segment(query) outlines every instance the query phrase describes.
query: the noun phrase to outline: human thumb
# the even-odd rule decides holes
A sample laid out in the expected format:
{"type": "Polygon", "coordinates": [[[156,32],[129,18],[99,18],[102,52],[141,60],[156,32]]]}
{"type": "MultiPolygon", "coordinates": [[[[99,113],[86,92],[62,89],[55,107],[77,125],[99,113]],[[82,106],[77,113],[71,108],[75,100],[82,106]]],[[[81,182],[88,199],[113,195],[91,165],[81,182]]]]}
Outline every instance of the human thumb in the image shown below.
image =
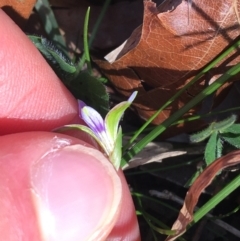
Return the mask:
{"type": "Polygon", "coordinates": [[[0,179],[0,193],[1,197],[0,202],[0,226],[1,240],[12,241],[24,240],[25,241],[61,241],[106,240],[106,238],[111,231],[119,215],[119,207],[121,203],[122,193],[122,188],[120,179],[111,163],[107,160],[103,154],[86,143],[78,139],[68,136],[60,134],[44,132],[29,132],[8,135],[0,137],[1,148],[0,151],[0,164],[1,168],[0,179]]]}

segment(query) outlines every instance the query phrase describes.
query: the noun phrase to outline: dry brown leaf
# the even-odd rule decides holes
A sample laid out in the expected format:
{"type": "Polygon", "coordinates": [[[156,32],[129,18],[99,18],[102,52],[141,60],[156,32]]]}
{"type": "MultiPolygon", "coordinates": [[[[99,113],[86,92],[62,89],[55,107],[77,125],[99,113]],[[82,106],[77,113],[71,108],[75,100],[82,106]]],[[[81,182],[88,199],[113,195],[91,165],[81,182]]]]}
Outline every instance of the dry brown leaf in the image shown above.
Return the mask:
{"type": "MultiPolygon", "coordinates": [[[[240,10],[240,1],[230,0],[220,0],[216,1],[202,0],[167,0],[157,8],[155,3],[151,1],[144,1],[144,18],[143,25],[134,30],[130,38],[122,45],[106,56],[104,60],[95,60],[103,72],[110,80],[119,92],[128,97],[135,90],[139,91],[138,97],[135,102],[135,106],[139,114],[143,119],[147,119],[181,88],[204,66],[232,42],[240,33],[240,29],[237,12],[240,10]]],[[[158,124],[165,120],[171,114],[183,106],[204,88],[205,81],[196,84],[181,96],[178,100],[165,110],[154,120],[154,124],[158,124]]],[[[217,75],[221,74],[232,65],[240,60],[238,54],[233,54],[219,66],[212,71],[209,75],[204,78],[209,84],[216,79],[217,75]]],[[[196,112],[196,108],[188,112],[190,113],[196,112]]],[[[217,98],[214,103],[219,103],[217,98]]],[[[218,95],[220,101],[222,96],[218,95]]]]}
{"type": "Polygon", "coordinates": [[[173,241],[178,237],[183,234],[186,230],[187,225],[193,220],[193,213],[194,209],[197,204],[199,197],[202,192],[212,181],[218,172],[223,169],[237,164],[240,163],[240,150],[236,150],[220,158],[215,161],[202,172],[192,185],[187,193],[182,209],[181,209],[178,217],[174,224],[173,223],[172,230],[176,230],[176,234],[174,236],[170,236],[164,241],[173,241]]]}
{"type": "Polygon", "coordinates": [[[25,24],[26,20],[28,19],[37,0],[1,0],[0,3],[0,8],[2,8],[15,22],[15,23],[21,27],[25,24]]]}

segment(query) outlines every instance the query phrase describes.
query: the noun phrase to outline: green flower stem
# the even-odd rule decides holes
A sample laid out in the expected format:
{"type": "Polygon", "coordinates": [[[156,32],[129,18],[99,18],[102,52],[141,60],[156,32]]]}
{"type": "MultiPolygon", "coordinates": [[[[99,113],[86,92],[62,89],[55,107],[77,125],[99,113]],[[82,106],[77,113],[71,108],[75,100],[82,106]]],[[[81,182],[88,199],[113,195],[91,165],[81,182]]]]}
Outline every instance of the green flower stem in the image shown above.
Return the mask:
{"type": "Polygon", "coordinates": [[[196,223],[203,217],[218,204],[223,200],[231,193],[240,186],[240,175],[239,175],[235,178],[226,186],[213,197],[204,205],[200,208],[198,209],[194,215],[193,221],[191,225],[191,226],[196,223]]]}
{"type": "Polygon", "coordinates": [[[231,68],[224,74],[220,77],[213,83],[202,91],[195,97],[180,109],[158,126],[142,139],[133,146],[123,157],[123,162],[127,162],[134,156],[138,153],[150,142],[155,139],[158,135],[162,133],[171,125],[176,121],[183,115],[201,101],[207,96],[213,93],[218,89],[232,77],[240,72],[240,63],[231,68]]]}
{"type": "Polygon", "coordinates": [[[144,130],[158,115],[158,114],[171,104],[184,92],[192,85],[197,82],[200,78],[212,68],[219,62],[230,54],[230,53],[238,48],[240,44],[240,40],[233,44],[225,51],[208,64],[206,67],[204,67],[202,71],[198,74],[186,85],[168,100],[152,117],[148,119],[148,121],[144,123],[144,124],[135,134],[124,147],[123,150],[123,151],[127,150],[136,139],[144,130]]]}

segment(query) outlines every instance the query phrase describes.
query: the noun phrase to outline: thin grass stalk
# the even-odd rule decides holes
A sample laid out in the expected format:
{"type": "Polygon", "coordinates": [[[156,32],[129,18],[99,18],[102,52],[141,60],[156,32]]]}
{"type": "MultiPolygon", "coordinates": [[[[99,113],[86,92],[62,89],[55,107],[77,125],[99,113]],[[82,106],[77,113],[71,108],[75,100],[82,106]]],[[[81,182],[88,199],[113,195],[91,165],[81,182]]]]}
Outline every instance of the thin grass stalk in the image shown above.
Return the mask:
{"type": "Polygon", "coordinates": [[[223,200],[230,194],[240,186],[240,175],[239,175],[236,177],[220,191],[214,196],[205,204],[200,208],[198,209],[194,215],[193,221],[191,225],[191,226],[196,223],[203,217],[208,213],[217,205],[223,200]]]}
{"type": "Polygon", "coordinates": [[[133,146],[130,150],[124,154],[123,158],[123,162],[124,164],[129,161],[129,160],[143,149],[147,144],[153,140],[162,133],[171,125],[180,118],[188,111],[209,95],[213,93],[229,80],[232,77],[240,72],[240,63],[238,63],[238,64],[229,69],[227,72],[220,77],[213,83],[202,91],[184,106],[167,119],[153,130],[147,135],[133,146]]]}
{"type": "Polygon", "coordinates": [[[133,136],[129,141],[123,148],[123,151],[127,150],[136,139],[144,130],[159,114],[162,111],[171,104],[185,91],[192,85],[195,83],[205,74],[218,63],[223,59],[228,56],[231,52],[237,49],[240,45],[240,40],[238,40],[222,53],[208,64],[186,85],[168,100],[152,117],[147,120],[144,124],[133,136]]]}

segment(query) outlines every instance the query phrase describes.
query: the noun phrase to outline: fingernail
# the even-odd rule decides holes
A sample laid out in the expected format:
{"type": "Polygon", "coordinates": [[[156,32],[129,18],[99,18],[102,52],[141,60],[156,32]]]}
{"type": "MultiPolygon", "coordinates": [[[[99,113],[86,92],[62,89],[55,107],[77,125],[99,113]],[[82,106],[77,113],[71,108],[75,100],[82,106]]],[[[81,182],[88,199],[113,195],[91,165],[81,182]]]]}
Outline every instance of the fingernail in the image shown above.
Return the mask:
{"type": "Polygon", "coordinates": [[[121,199],[121,183],[116,177],[112,177],[112,173],[115,171],[109,162],[105,166],[102,161],[106,161],[104,156],[99,151],[79,145],[76,145],[49,152],[32,165],[31,173],[32,197],[38,220],[40,232],[44,240],[58,241],[101,240],[92,238],[97,235],[101,236],[102,228],[102,224],[106,219],[109,224],[109,213],[110,219],[114,219],[114,215],[118,212],[117,208],[121,199]],[[120,194],[116,193],[117,188],[120,194]]]}

